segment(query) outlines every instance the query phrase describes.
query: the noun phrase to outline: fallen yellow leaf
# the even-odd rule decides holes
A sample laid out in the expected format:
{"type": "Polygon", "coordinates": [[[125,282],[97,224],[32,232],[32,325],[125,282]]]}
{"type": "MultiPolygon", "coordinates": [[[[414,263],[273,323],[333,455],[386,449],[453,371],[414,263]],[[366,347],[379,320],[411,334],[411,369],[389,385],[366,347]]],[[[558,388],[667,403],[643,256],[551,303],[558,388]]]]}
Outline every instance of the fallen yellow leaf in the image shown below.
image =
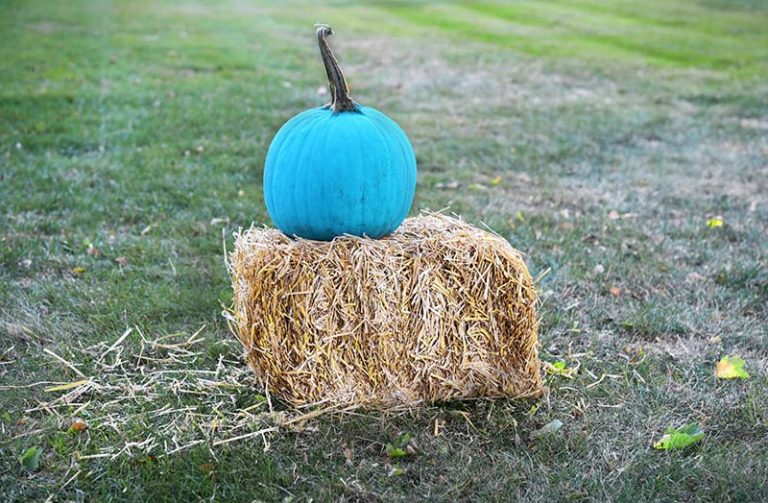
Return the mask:
{"type": "Polygon", "coordinates": [[[744,369],[745,361],[737,356],[725,356],[716,364],[715,373],[716,377],[721,379],[750,378],[749,374],[744,369]]]}
{"type": "Polygon", "coordinates": [[[578,371],[580,366],[577,361],[576,367],[568,367],[565,361],[560,360],[552,363],[546,361],[542,361],[542,364],[545,370],[548,374],[561,376],[567,378],[572,378],[578,371]]]}
{"type": "Polygon", "coordinates": [[[724,226],[724,222],[723,218],[718,216],[719,217],[710,218],[706,223],[707,227],[712,228],[716,228],[724,226]]]}

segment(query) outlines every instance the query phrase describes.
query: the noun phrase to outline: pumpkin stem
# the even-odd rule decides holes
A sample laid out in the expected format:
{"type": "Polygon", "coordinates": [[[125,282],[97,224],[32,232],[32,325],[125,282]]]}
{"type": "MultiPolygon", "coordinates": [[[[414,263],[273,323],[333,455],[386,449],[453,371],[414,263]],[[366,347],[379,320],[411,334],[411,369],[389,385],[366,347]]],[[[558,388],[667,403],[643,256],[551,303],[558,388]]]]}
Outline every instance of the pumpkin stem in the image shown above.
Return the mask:
{"type": "Polygon", "coordinates": [[[331,27],[323,24],[316,25],[317,31],[318,44],[329,82],[331,97],[330,109],[334,112],[356,111],[357,107],[349,95],[349,88],[339,65],[330,48],[326,39],[328,36],[333,34],[331,27]]]}

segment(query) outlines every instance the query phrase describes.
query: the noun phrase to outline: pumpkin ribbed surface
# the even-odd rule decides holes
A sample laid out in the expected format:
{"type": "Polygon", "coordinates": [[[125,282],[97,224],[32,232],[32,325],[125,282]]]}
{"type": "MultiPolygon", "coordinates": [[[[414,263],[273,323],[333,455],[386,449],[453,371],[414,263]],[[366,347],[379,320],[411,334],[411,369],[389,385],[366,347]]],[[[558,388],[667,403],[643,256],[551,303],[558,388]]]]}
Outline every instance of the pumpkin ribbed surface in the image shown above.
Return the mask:
{"type": "Polygon", "coordinates": [[[268,211],[275,225],[286,234],[316,240],[328,240],[343,234],[377,238],[393,232],[401,223],[409,211],[416,187],[416,160],[411,144],[403,130],[384,114],[370,107],[360,106],[353,112],[335,112],[328,108],[319,108],[306,111],[289,120],[278,132],[268,150],[264,174],[264,193],[268,211]]]}

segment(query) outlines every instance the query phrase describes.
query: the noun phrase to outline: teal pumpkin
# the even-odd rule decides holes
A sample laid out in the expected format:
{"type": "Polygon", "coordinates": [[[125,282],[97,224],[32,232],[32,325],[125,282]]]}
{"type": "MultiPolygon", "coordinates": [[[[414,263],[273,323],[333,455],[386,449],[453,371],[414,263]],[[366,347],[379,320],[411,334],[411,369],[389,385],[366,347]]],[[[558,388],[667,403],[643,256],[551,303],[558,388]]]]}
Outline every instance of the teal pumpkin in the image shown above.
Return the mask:
{"type": "Polygon", "coordinates": [[[416,181],[416,161],[412,146],[403,130],[391,119],[374,108],[359,105],[350,99],[345,79],[326,41],[326,36],[333,34],[329,26],[320,25],[317,32],[318,41],[329,80],[332,99],[330,105],[305,111],[289,120],[277,133],[268,150],[264,171],[264,193],[267,209],[275,225],[287,235],[316,240],[329,240],[344,234],[377,238],[390,234],[400,225],[408,213],[414,196],[416,181]]]}

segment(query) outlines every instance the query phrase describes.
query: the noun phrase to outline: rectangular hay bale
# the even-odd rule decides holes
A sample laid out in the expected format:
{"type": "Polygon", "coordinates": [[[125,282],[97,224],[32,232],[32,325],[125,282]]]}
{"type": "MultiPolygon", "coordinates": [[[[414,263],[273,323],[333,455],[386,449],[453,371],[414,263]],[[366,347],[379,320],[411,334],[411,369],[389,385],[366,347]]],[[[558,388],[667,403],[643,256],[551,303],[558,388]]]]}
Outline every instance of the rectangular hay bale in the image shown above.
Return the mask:
{"type": "Polygon", "coordinates": [[[430,214],[407,219],[391,237],[376,240],[345,236],[328,243],[289,238],[276,229],[254,228],[237,233],[229,264],[235,299],[231,314],[231,328],[244,347],[250,367],[269,390],[296,406],[312,404],[363,405],[382,408],[478,397],[532,397],[541,395],[541,375],[537,349],[536,291],[521,254],[500,237],[444,215],[430,214]]]}

